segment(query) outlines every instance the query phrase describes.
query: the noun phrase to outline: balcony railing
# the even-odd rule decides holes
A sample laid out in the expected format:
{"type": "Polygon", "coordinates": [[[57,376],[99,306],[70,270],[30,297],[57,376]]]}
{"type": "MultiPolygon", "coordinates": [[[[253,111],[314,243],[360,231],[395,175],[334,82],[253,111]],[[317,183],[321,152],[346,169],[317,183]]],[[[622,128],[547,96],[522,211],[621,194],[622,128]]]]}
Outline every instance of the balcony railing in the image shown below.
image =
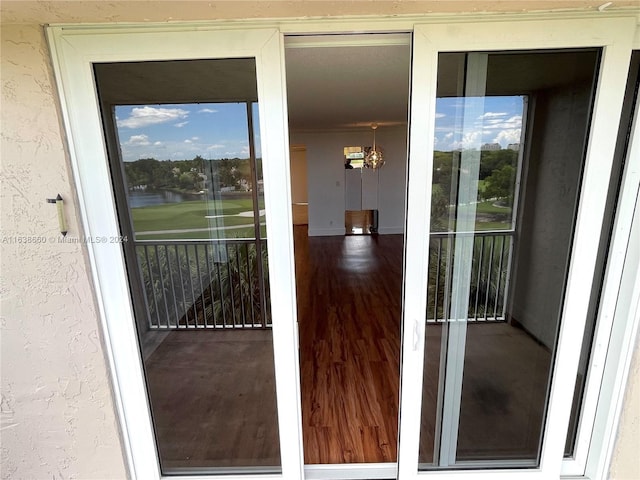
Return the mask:
{"type": "MultiPolygon", "coordinates": [[[[190,240],[136,241],[135,245],[144,291],[149,329],[203,329],[266,328],[271,326],[266,241],[253,239],[225,239],[221,240],[190,240]]],[[[450,308],[455,238],[469,238],[473,243],[473,253],[468,314],[468,321],[503,321],[505,317],[513,236],[513,231],[493,231],[461,233],[431,233],[430,238],[430,260],[427,305],[427,322],[444,322],[448,320],[450,308]]]]}
{"type": "Polygon", "coordinates": [[[504,321],[507,306],[511,259],[514,234],[513,230],[503,231],[446,232],[430,234],[430,242],[429,277],[427,299],[427,322],[444,322],[449,320],[451,307],[451,289],[456,238],[473,241],[473,255],[470,268],[470,289],[467,321],[504,321]]]}
{"type": "Polygon", "coordinates": [[[268,288],[266,241],[253,239],[224,239],[220,240],[184,240],[136,241],[136,250],[141,276],[144,286],[149,329],[214,329],[237,328],[265,328],[271,325],[268,288]]]}

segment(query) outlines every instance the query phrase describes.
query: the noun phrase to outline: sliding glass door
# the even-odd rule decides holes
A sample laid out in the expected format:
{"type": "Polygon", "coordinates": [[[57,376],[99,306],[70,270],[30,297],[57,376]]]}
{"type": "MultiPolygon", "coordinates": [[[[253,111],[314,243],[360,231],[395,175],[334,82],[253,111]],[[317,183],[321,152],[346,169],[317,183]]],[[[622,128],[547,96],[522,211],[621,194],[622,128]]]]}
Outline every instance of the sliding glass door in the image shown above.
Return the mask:
{"type": "Polygon", "coordinates": [[[225,30],[179,29],[169,31],[115,32],[67,36],[60,30],[54,40],[62,65],[61,74],[74,152],[74,165],[84,204],[87,234],[105,241],[90,247],[97,289],[105,320],[127,446],[135,478],[158,478],[169,475],[215,475],[219,478],[302,478],[302,455],[290,206],[288,160],[282,38],[277,29],[225,30]]]}
{"type": "MultiPolygon", "coordinates": [[[[615,141],[602,117],[619,117],[624,84],[608,72],[626,57],[601,41],[598,31],[563,39],[567,26],[544,24],[558,36],[542,50],[534,32],[541,26],[533,22],[515,29],[505,24],[503,30],[472,24],[443,27],[415,27],[414,40],[407,235],[405,258],[404,319],[399,477],[405,479],[457,470],[461,479],[471,470],[484,470],[488,476],[555,478],[559,475],[578,352],[571,337],[584,328],[586,313],[585,291],[590,293],[615,141]],[[605,89],[608,93],[606,102],[598,93],[605,89]]],[[[586,21],[582,32],[590,31],[586,21]]]]}
{"type": "MultiPolygon", "coordinates": [[[[304,478],[301,409],[283,35],[281,29],[305,33],[306,22],[297,26],[257,27],[171,25],[109,28],[53,27],[49,30],[85,234],[96,241],[87,245],[131,476],[144,479],[173,475],[214,474],[221,478],[304,478]]],[[[317,28],[324,33],[368,30],[413,32],[402,309],[400,400],[397,478],[407,480],[423,476],[469,479],[559,478],[581,347],[604,215],[614,150],[626,79],[617,74],[628,66],[634,19],[590,19],[414,25],[407,19],[346,27],[342,22],[317,28]]],[[[396,465],[390,462],[361,471],[308,470],[308,477],[386,478],[396,465]]]]}

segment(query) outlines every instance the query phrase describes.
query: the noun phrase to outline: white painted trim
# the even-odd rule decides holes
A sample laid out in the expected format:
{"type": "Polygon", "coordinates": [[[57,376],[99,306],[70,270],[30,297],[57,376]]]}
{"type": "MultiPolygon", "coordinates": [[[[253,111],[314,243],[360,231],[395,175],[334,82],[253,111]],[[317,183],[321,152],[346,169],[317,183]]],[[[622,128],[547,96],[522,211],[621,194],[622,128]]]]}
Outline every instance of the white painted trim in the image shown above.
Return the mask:
{"type": "Polygon", "coordinates": [[[402,226],[394,226],[392,227],[385,227],[379,228],[378,232],[380,235],[393,234],[404,234],[404,227],[402,226]]]}
{"type": "Polygon", "coordinates": [[[364,480],[387,479],[397,478],[397,463],[361,463],[359,464],[341,464],[305,465],[304,469],[305,473],[305,479],[310,480],[318,479],[331,480],[364,480]]]}
{"type": "MultiPolygon", "coordinates": [[[[527,478],[545,479],[559,478],[581,344],[572,340],[584,330],[587,307],[583,292],[590,292],[616,138],[617,122],[610,119],[619,119],[636,20],[618,19],[559,21],[554,20],[523,22],[512,24],[463,23],[443,25],[416,25],[414,37],[414,73],[412,90],[407,241],[405,265],[405,306],[403,350],[400,439],[403,448],[399,454],[399,478],[403,480],[425,476],[455,478],[506,478],[510,479],[527,478]],[[426,279],[419,276],[417,262],[423,262],[425,269],[422,273],[426,278],[425,242],[417,244],[414,235],[428,237],[429,220],[415,216],[414,182],[418,181],[430,196],[431,175],[423,165],[416,166],[416,146],[422,155],[433,150],[432,139],[414,146],[418,136],[434,139],[434,125],[413,117],[418,109],[423,117],[435,114],[430,108],[435,101],[435,75],[425,76],[441,51],[494,51],[573,47],[604,47],[590,133],[569,271],[557,352],[539,469],[523,470],[493,470],[462,472],[417,472],[421,392],[424,351],[424,341],[421,337],[416,345],[411,342],[409,332],[424,330],[423,315],[413,309],[420,299],[426,297],[426,279]]],[[[423,208],[429,208],[430,201],[421,197],[423,208]]],[[[431,168],[430,157],[421,162],[431,168]]]]}
{"type": "MultiPolygon", "coordinates": [[[[81,31],[50,27],[48,31],[54,61],[85,234],[93,236],[115,236],[119,231],[91,64],[102,61],[133,61],[206,58],[255,57],[256,63],[263,158],[273,159],[264,163],[266,215],[269,247],[274,349],[282,473],[272,478],[300,479],[302,475],[302,447],[293,255],[293,241],[290,205],[287,120],[282,36],[276,29],[159,31],[154,29],[81,31]]],[[[142,371],[122,251],[118,244],[87,245],[113,379],[113,383],[132,478],[159,479],[160,473],[142,371]]],[[[225,475],[217,478],[247,478],[242,475],[225,475]]]]}
{"type": "Polygon", "coordinates": [[[344,236],[346,232],[346,227],[339,227],[337,228],[309,228],[308,232],[308,236],[312,237],[315,236],[344,236]]]}
{"type": "Polygon", "coordinates": [[[430,221],[434,139],[436,107],[436,90],[438,53],[431,43],[424,28],[415,27],[412,45],[412,70],[410,106],[409,155],[407,174],[407,186],[404,267],[402,336],[401,341],[401,382],[398,457],[398,478],[403,480],[416,477],[418,465],[422,388],[424,361],[424,332],[428,273],[430,221]]]}

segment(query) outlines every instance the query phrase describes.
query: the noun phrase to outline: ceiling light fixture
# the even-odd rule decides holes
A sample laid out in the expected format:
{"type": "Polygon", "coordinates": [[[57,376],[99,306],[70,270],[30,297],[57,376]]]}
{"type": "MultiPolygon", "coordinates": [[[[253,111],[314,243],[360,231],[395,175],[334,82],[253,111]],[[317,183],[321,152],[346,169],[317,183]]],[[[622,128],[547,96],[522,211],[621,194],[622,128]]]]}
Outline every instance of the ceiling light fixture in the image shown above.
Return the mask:
{"type": "Polygon", "coordinates": [[[374,169],[378,169],[384,165],[384,159],[381,150],[376,147],[375,135],[378,125],[374,123],[371,126],[373,133],[373,145],[368,151],[364,159],[364,163],[365,167],[374,169]]]}

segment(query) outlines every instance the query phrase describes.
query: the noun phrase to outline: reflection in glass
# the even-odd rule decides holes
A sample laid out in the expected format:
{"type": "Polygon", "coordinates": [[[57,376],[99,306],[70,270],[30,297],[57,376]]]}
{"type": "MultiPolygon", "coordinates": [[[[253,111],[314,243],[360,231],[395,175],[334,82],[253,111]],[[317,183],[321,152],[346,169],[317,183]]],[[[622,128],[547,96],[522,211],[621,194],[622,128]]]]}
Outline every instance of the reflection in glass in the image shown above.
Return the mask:
{"type": "Polygon", "coordinates": [[[432,205],[432,224],[427,311],[426,344],[420,448],[420,469],[478,466],[536,466],[538,461],[569,257],[599,54],[595,49],[556,52],[482,53],[448,53],[439,55],[432,205]]]}
{"type": "Polygon", "coordinates": [[[255,79],[255,62],[251,59],[134,63],[96,65],[96,75],[104,111],[111,111],[116,119],[105,119],[107,133],[110,121],[115,124],[111,137],[107,138],[122,230],[132,239],[125,248],[144,370],[161,466],[164,474],[279,472],[280,459],[269,294],[264,208],[255,79]],[[173,102],[177,92],[194,103],[173,102]],[[128,89],[126,103],[120,102],[123,88],[128,89]],[[132,80],[123,87],[120,79],[129,76],[132,80]],[[145,98],[145,102],[132,102],[130,98],[145,98]]]}

